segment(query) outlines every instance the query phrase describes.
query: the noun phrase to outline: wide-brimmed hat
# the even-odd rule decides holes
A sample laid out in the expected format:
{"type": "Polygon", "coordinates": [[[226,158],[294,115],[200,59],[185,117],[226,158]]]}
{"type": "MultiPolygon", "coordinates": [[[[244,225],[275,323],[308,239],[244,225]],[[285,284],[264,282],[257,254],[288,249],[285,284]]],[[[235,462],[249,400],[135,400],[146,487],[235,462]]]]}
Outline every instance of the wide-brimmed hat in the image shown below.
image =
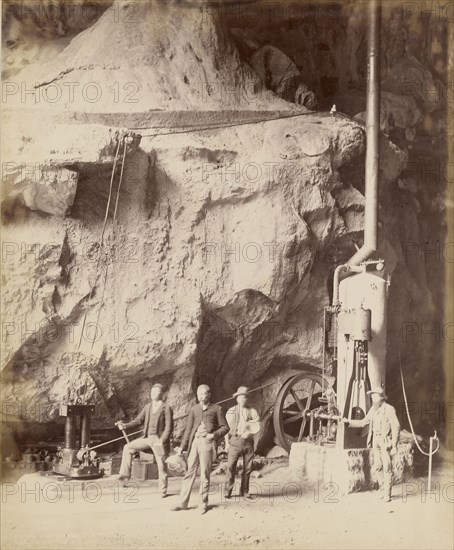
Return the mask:
{"type": "Polygon", "coordinates": [[[373,394],[377,394],[383,397],[383,399],[387,399],[387,396],[383,388],[372,388],[371,390],[367,391],[367,394],[371,395],[373,394]]]}
{"type": "Polygon", "coordinates": [[[240,386],[237,391],[233,394],[233,397],[237,397],[241,395],[247,395],[249,391],[247,386],[240,386]]]}
{"type": "Polygon", "coordinates": [[[183,457],[177,454],[171,454],[165,461],[169,468],[174,474],[181,475],[185,473],[186,467],[186,462],[183,457]]]}

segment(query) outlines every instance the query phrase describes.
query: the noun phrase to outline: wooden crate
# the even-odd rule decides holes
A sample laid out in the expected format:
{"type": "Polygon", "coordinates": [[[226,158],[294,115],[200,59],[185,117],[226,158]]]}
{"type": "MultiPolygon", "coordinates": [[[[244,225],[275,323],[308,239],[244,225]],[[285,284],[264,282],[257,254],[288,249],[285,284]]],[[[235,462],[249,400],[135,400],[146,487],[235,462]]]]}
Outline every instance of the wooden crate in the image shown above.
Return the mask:
{"type": "Polygon", "coordinates": [[[153,479],[158,479],[158,472],[157,465],[149,461],[144,461],[136,459],[132,463],[131,479],[136,479],[140,481],[152,480],[153,479]]]}

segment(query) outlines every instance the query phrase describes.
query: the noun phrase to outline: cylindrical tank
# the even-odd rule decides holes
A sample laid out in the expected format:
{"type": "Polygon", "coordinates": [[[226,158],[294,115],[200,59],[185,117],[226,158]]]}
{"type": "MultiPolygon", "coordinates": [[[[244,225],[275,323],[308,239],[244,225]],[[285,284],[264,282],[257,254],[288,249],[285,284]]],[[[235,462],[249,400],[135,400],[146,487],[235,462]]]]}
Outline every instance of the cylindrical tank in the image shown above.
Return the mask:
{"type": "Polygon", "coordinates": [[[353,322],[351,312],[348,310],[341,310],[338,315],[338,324],[337,322],[338,329],[338,333],[349,336],[351,335],[353,322]]]}
{"type": "Polygon", "coordinates": [[[371,309],[365,309],[361,307],[356,309],[352,311],[352,328],[351,337],[353,340],[368,341],[371,339],[371,309]]]}
{"type": "Polygon", "coordinates": [[[337,399],[340,410],[344,409],[348,385],[353,371],[354,351],[354,342],[353,333],[359,332],[354,336],[369,336],[364,329],[370,316],[370,340],[368,344],[368,374],[371,387],[384,387],[385,381],[386,357],[386,307],[387,283],[383,278],[373,273],[364,272],[347,277],[341,281],[339,287],[339,299],[342,310],[359,310],[365,312],[358,314],[357,327],[355,331],[355,318],[352,319],[352,335],[348,340],[339,330],[338,335],[337,399]]]}
{"type": "Polygon", "coordinates": [[[74,449],[76,442],[75,421],[75,417],[72,412],[68,412],[65,423],[65,448],[74,449]]]}

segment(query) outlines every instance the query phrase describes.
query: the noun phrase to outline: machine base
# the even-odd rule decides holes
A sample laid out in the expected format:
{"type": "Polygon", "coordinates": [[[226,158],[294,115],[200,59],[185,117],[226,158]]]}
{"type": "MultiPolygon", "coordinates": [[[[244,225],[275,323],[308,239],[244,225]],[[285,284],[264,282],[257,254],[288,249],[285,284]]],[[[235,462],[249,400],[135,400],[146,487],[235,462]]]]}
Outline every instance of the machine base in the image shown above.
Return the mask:
{"type": "MultiPolygon", "coordinates": [[[[377,481],[376,474],[373,467],[373,454],[371,448],[355,449],[341,449],[327,445],[323,446],[308,442],[292,443],[289,458],[289,468],[293,480],[309,480],[315,483],[334,483],[337,491],[342,494],[372,490],[376,487],[377,481]]],[[[400,483],[411,478],[413,474],[413,445],[409,443],[398,444],[398,452],[393,458],[393,477],[394,483],[400,483]]]]}
{"type": "Polygon", "coordinates": [[[95,466],[83,466],[79,467],[75,466],[70,466],[66,464],[59,463],[54,465],[53,470],[54,473],[77,479],[94,479],[102,477],[103,473],[95,466]]]}

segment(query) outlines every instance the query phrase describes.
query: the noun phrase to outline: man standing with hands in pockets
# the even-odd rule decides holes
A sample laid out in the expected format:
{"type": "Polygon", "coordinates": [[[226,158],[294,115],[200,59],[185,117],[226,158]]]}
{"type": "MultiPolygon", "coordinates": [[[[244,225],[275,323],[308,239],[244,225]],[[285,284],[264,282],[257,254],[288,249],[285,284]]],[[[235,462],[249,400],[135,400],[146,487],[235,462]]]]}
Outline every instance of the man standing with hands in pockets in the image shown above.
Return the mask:
{"type": "Polygon", "coordinates": [[[201,514],[206,514],[208,506],[209,485],[213,459],[216,455],[216,445],[229,430],[221,406],[210,403],[210,389],[207,385],[203,384],[197,388],[198,405],[193,406],[189,414],[185,431],[180,448],[176,449],[179,455],[188,448],[187,471],[183,480],[180,495],[181,503],[171,510],[175,511],[186,510],[188,505],[192,488],[197,474],[197,470],[200,463],[200,488],[201,514]]]}

